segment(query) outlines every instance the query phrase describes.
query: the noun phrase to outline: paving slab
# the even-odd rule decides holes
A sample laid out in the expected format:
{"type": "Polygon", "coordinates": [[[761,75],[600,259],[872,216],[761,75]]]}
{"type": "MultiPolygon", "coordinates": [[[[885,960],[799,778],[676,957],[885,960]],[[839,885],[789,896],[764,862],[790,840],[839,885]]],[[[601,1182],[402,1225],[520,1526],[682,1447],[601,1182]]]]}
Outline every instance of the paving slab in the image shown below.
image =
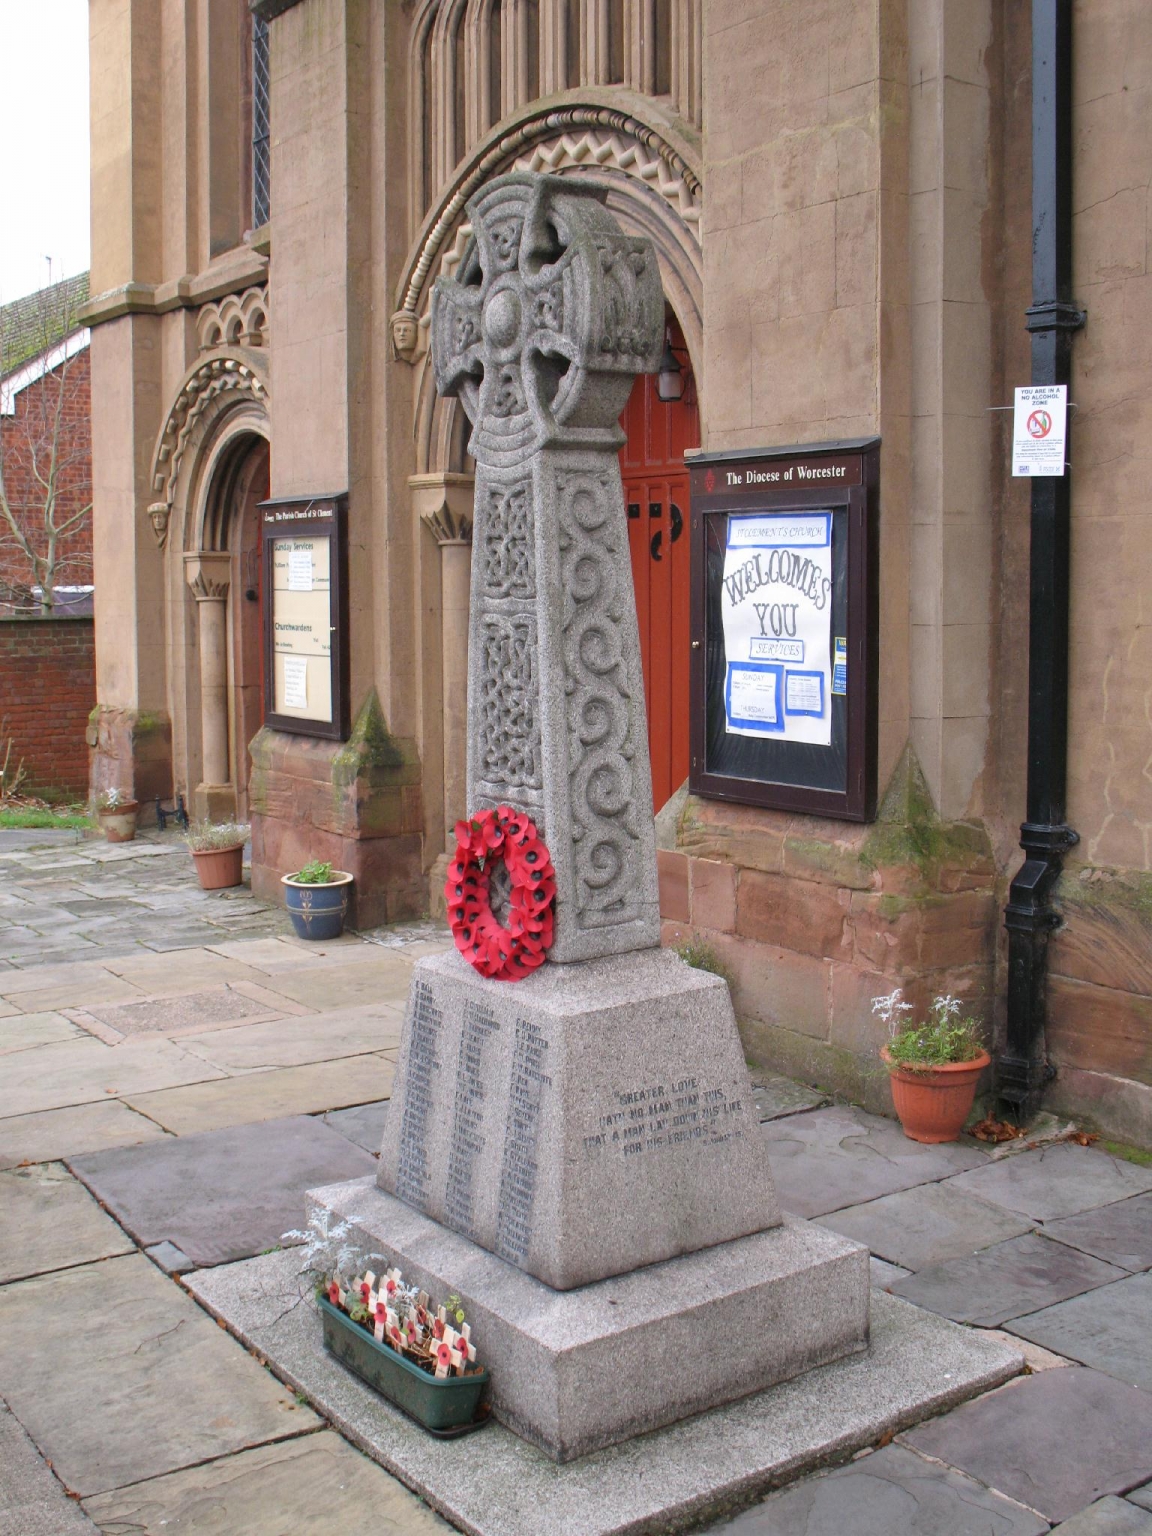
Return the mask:
{"type": "Polygon", "coordinates": [[[1011,1332],[1152,1393],[1152,1274],[1139,1274],[1111,1284],[1103,1295],[1089,1293],[1014,1320],[1008,1327],[1011,1332]]]}
{"type": "Polygon", "coordinates": [[[165,1241],[145,1249],[146,1256],[166,1273],[177,1275],[187,1273],[196,1267],[193,1261],[172,1243],[165,1241]]]}
{"type": "Polygon", "coordinates": [[[74,968],[54,965],[34,966],[21,972],[7,972],[0,975],[0,984],[5,990],[1,995],[16,1003],[25,1012],[43,1012],[73,1007],[84,1007],[99,1002],[114,1002],[140,1000],[141,990],[101,969],[101,976],[93,979],[80,978],[63,981],[52,979],[58,971],[74,968]],[[12,978],[31,984],[17,988],[12,985],[12,978]]]}
{"type": "Polygon", "coordinates": [[[346,1109],[331,1111],[324,1117],[327,1124],[357,1145],[377,1156],[382,1143],[385,1120],[390,1105],[390,1100],[382,1100],[346,1109]]]}
{"type": "Polygon", "coordinates": [[[1127,1277],[1127,1272],[1032,1232],[998,1244],[972,1256],[931,1266],[893,1285],[893,1293],[960,1322],[992,1327],[1127,1277]]]}
{"type": "Polygon", "coordinates": [[[866,1244],[873,1253],[912,1271],[968,1255],[1031,1230],[1030,1221],[963,1192],[950,1181],[913,1187],[820,1218],[820,1224],[866,1244]]]}
{"type": "Polygon", "coordinates": [[[756,1075],[752,1080],[752,1095],[760,1120],[764,1122],[823,1107],[830,1102],[827,1095],[779,1074],[756,1075]]]}
{"type": "Polygon", "coordinates": [[[1143,1509],[1152,1511],[1152,1481],[1140,1487],[1133,1490],[1127,1495],[1128,1500],[1143,1509]]]}
{"type": "Polygon", "coordinates": [[[140,1143],[165,1137],[164,1129],[114,1099],[0,1119],[0,1168],[59,1159],[69,1154],[140,1143]]]}
{"type": "Polygon", "coordinates": [[[1026,1365],[1032,1372],[1072,1366],[1075,1362],[1065,1357],[1050,1351],[1029,1340],[1005,1330],[989,1329],[981,1331],[988,1337],[995,1338],[1003,1342],[1011,1342],[1020,1348],[1026,1365]]]}
{"type": "Polygon", "coordinates": [[[358,1531],[378,1536],[448,1536],[452,1528],[385,1471],[330,1430],[304,1438],[244,1451],[207,1466],[179,1472],[86,1500],[85,1507],[107,1536],[168,1536],[172,1530],[202,1536],[283,1536],[288,1531],[314,1536],[351,1536],[358,1531]]]}
{"type": "Polygon", "coordinates": [[[1062,1143],[1026,1152],[960,1175],[954,1183],[979,1197],[1044,1222],[1076,1214],[1152,1190],[1152,1169],[1132,1164],[1095,1148],[1062,1143]]]}
{"type": "MultiPolygon", "coordinates": [[[[1081,1214],[1045,1223],[1045,1234],[1133,1272],[1152,1269],[1152,1192],[1128,1198],[1081,1214]]],[[[4,1028],[0,1024],[0,1037],[4,1028]]]]}
{"type": "Polygon", "coordinates": [[[134,1250],[132,1241],[61,1163],[46,1163],[0,1172],[0,1226],[5,1234],[0,1249],[0,1284],[134,1250]]]}
{"type": "Polygon", "coordinates": [[[892,1444],[830,1474],[809,1477],[728,1521],[707,1527],[708,1532],[729,1536],[945,1536],[1042,1536],[1050,1527],[1032,1511],[991,1491],[959,1473],[930,1462],[903,1447],[892,1444]]]}
{"type": "Polygon", "coordinates": [[[406,1005],[412,972],[410,959],[378,950],[376,960],[334,961],[324,968],[295,968],[276,977],[275,991],[310,1007],[326,1011],[372,1004],[391,1004],[402,1008],[406,1005]]]}
{"type": "Polygon", "coordinates": [[[138,1253],[0,1288],[0,1392],[68,1489],[87,1497],[316,1427],[318,1419],[227,1335],[172,1281],[138,1253]]]}
{"type": "Polygon", "coordinates": [[[911,1272],[874,1256],[870,1256],[869,1263],[871,1285],[886,1290],[898,1280],[907,1277],[911,1272]]]}
{"type": "Polygon", "coordinates": [[[198,1266],[217,1264],[250,1256],[280,1243],[283,1233],[301,1226],[307,1189],[376,1172],[374,1158],[317,1118],[298,1116],[172,1138],[163,1143],[81,1156],[70,1160],[72,1170],[143,1247],[170,1242],[198,1266]]]}
{"type": "Polygon", "coordinates": [[[97,1528],[69,1496],[10,1411],[0,1403],[0,1536],[98,1536],[97,1528]]]}
{"type": "Polygon", "coordinates": [[[1059,1530],[1067,1536],[1152,1536],[1152,1514],[1138,1507],[1128,1500],[1109,1495],[1060,1525],[1059,1530]]]}
{"type": "Polygon", "coordinates": [[[90,1037],[45,1045],[33,1050],[16,1053],[6,1059],[0,1090],[0,1116],[27,1115],[40,1111],[115,1097],[144,1094],[180,1085],[202,1084],[225,1075],[217,1068],[160,1036],[128,1041],[114,1047],[90,1037]]]}
{"type": "Polygon", "coordinates": [[[381,1055],[367,1055],[296,1067],[249,1073],[227,1079],[203,1062],[204,1074],[214,1080],[157,1092],[125,1095],[127,1103],[177,1135],[299,1114],[313,1114],[377,1100],[390,1093],[396,1063],[381,1055]]]}
{"type": "Polygon", "coordinates": [[[762,1127],[779,1200],[784,1209],[805,1217],[819,1216],[894,1192],[982,1166],[987,1160],[981,1151],[958,1143],[932,1147],[908,1140],[896,1123],[854,1108],[835,1106],[770,1122],[762,1127]]]}
{"type": "Polygon", "coordinates": [[[227,984],[173,996],[148,998],[130,1003],[110,1004],[93,1004],[73,1015],[80,1023],[84,1014],[123,1036],[151,1033],[175,1034],[207,1029],[210,1025],[226,1025],[242,1019],[264,1016],[276,1012],[270,1001],[254,998],[227,984]]]}
{"type": "Polygon", "coordinates": [[[82,1037],[83,1031],[61,1013],[52,1011],[47,1013],[21,1014],[0,1019],[0,1056],[38,1046],[82,1037]]]}
{"type": "Polygon", "coordinates": [[[229,1072],[275,1067],[287,1067],[399,1048],[404,1020],[403,1009],[381,1004],[373,1004],[351,1009],[341,1009],[298,1017],[288,1017],[182,1037],[181,1046],[229,1072]]]}
{"type": "Polygon", "coordinates": [[[131,957],[109,960],[106,968],[146,993],[171,993],[221,985],[231,981],[262,981],[266,976],[253,967],[220,955],[204,945],[178,955],[158,955],[147,950],[141,950],[131,957]]]}
{"type": "Polygon", "coordinates": [[[455,1442],[436,1442],[341,1367],[326,1351],[309,1289],[299,1275],[300,1255],[291,1250],[191,1275],[188,1288],[267,1358],[275,1372],[308,1395],[343,1433],[472,1536],[637,1536],[687,1527],[766,1492],[825,1458],[843,1457],[892,1429],[1000,1381],[1019,1367],[1019,1356],[878,1292],[873,1293],[871,1349],[770,1390],[561,1466],[497,1423],[455,1442]]]}
{"type": "Polygon", "coordinates": [[[903,1442],[924,1454],[935,1457],[1034,1509],[1051,1521],[1065,1520],[1107,1494],[1121,1493],[1144,1482],[1152,1472],[1152,1396],[1092,1369],[1076,1367],[1031,1375],[902,1435],[903,1442]]]}

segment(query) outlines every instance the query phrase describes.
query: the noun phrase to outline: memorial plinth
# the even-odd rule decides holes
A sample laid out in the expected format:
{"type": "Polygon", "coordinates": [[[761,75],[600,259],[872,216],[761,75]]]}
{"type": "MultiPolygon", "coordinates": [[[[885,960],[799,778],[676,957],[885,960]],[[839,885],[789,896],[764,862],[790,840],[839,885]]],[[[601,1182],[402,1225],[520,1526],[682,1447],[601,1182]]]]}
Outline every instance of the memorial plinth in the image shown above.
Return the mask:
{"type": "Polygon", "coordinates": [[[658,949],[566,966],[548,965],[518,984],[481,979],[458,954],[427,957],[417,963],[378,1177],[381,1188],[556,1289],[566,1290],[776,1226],[780,1220],[727,987],[719,977],[691,968],[669,951],[658,949]]]}
{"type": "Polygon", "coordinates": [[[496,1416],[561,1462],[773,1384],[867,1347],[868,1257],[862,1246],[803,1223],[781,1222],[726,983],[660,950],[656,857],[640,652],[620,470],[618,420],[637,372],[655,370],[664,345],[664,299],[651,243],[623,233],[604,207],[604,191],[575,179],[518,173],[490,182],[467,205],[473,232],[456,281],[441,278],[434,289],[431,343],[438,391],[459,396],[471,421],[476,475],[469,634],[469,812],[507,803],[536,821],[556,867],[555,935],[545,967],[519,982],[485,980],[458,955],[427,957],[415,967],[376,1190],[359,1185],[317,1193],[322,1205],[354,1227],[364,1246],[433,1294],[457,1293],[481,1343],[496,1416]]]}

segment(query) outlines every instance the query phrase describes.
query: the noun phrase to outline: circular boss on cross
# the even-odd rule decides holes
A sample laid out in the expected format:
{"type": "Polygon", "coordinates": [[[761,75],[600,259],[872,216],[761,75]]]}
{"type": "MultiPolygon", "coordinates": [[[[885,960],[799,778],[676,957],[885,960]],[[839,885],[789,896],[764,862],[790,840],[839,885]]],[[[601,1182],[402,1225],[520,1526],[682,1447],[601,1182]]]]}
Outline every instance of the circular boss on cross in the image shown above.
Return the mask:
{"type": "Polygon", "coordinates": [[[548,850],[528,816],[505,805],[478,813],[456,824],[457,849],[448,869],[445,890],[449,924],[457,949],[481,975],[500,980],[519,980],[544,963],[545,952],[553,940],[553,902],[556,890],[555,873],[548,850]],[[508,926],[500,925],[491,908],[490,883],[493,866],[503,860],[510,879],[508,926]]]}

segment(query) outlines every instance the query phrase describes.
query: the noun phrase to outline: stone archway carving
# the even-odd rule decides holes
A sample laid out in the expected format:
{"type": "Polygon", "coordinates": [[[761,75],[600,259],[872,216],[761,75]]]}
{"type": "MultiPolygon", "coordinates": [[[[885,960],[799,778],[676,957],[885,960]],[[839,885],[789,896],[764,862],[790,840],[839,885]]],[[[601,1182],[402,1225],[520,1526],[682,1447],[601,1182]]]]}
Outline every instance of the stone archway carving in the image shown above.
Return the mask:
{"type": "MultiPolygon", "coordinates": [[[[699,283],[702,192],[699,166],[688,144],[667,125],[646,122],[631,113],[597,103],[575,104],[532,111],[516,122],[497,129],[462,162],[435,206],[428,212],[397,284],[392,330],[395,355],[412,362],[420,349],[420,332],[433,276],[448,265],[470,233],[462,228],[465,203],[484,182],[513,167],[552,172],[614,173],[621,183],[641,183],[657,205],[655,225],[663,224],[675,247],[686,246],[699,283]]],[[[691,317],[682,317],[686,334],[691,328],[691,317]]]]}
{"type": "Polygon", "coordinates": [[[202,358],[192,367],[178,390],[159,435],[152,462],[150,480],[155,499],[148,506],[148,515],[160,548],[165,548],[172,511],[177,498],[185,462],[192,463],[196,456],[188,450],[206,441],[221,417],[239,405],[254,404],[266,422],[268,411],[268,368],[266,357],[256,357],[251,349],[221,348],[202,358]]]}

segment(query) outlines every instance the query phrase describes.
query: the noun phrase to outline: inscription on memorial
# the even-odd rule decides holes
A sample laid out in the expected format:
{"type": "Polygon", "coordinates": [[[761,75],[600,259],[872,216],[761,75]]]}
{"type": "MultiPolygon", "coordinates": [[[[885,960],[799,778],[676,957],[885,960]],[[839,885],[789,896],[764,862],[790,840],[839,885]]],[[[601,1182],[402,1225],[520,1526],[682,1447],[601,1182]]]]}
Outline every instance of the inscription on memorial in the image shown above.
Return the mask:
{"type": "Polygon", "coordinates": [[[537,1167],[536,1155],[542,1096],[553,1084],[547,1071],[549,1043],[539,1026],[523,1018],[517,1018],[508,1112],[498,1197],[496,1253],[514,1264],[522,1264],[527,1258],[530,1244],[532,1207],[535,1195],[537,1167]]]}
{"type": "Polygon", "coordinates": [[[421,1211],[425,1210],[429,1175],[426,1153],[429,1119],[432,1112],[434,1079],[442,1065],[437,1053],[443,1022],[442,1010],[433,1002],[431,988],[424,982],[417,982],[412,992],[410,1040],[406,1067],[395,1192],[402,1200],[421,1211]]]}
{"type": "Polygon", "coordinates": [[[457,1230],[472,1236],[474,1177],[476,1162],[485,1145],[484,1124],[484,1052],[488,1039],[499,1030],[499,1023],[485,1004],[469,999],[464,1006],[464,1019],[457,1056],[456,1085],[444,1207],[445,1219],[457,1230]]]}
{"type": "Polygon", "coordinates": [[[746,1110],[743,1099],[729,1098],[722,1088],[705,1085],[699,1077],[688,1077],[669,1084],[657,1084],[616,1092],[614,1107],[598,1117],[598,1129],[584,1137],[585,1154],[592,1155],[606,1149],[627,1160],[644,1153],[658,1152],[694,1142],[716,1145],[743,1139],[746,1110]]]}

